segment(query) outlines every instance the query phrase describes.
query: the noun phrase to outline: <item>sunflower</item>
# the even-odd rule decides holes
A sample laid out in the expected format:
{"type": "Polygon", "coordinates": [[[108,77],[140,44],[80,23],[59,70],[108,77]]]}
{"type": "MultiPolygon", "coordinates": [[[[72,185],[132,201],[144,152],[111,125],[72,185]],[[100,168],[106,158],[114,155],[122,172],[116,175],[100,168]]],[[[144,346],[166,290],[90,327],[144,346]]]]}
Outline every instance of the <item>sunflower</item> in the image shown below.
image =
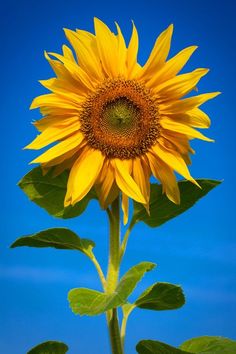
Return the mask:
{"type": "Polygon", "coordinates": [[[124,223],[127,223],[129,198],[143,204],[148,212],[150,193],[150,180],[151,174],[162,183],[163,191],[172,202],[180,204],[180,195],[175,173],[182,175],[186,179],[197,184],[190,174],[187,166],[190,162],[190,154],[194,153],[188,141],[194,138],[212,141],[194,128],[209,128],[210,118],[198,107],[208,100],[217,96],[220,92],[206,93],[195,96],[184,97],[195,89],[200,79],[207,74],[208,69],[199,68],[191,72],[178,75],[197,47],[191,45],[167,61],[167,57],[170,49],[173,26],[172,24],[158,37],[146,63],[142,66],[137,62],[138,46],[138,34],[134,23],[128,47],[116,22],[117,34],[113,33],[101,20],[94,18],[95,34],[82,30],[73,31],[65,28],[65,34],[74,51],[64,45],[62,54],[45,53],[46,58],[57,76],[39,82],[52,92],[34,98],[31,108],[40,108],[43,118],[33,123],[40,133],[26,148],[38,150],[50,144],[57,143],[31,162],[40,164],[45,172],[52,168],[55,176],[67,169],[70,171],[65,199],[65,206],[73,205],[81,200],[94,185],[102,208],[106,208],[121,192],[124,223]]]}

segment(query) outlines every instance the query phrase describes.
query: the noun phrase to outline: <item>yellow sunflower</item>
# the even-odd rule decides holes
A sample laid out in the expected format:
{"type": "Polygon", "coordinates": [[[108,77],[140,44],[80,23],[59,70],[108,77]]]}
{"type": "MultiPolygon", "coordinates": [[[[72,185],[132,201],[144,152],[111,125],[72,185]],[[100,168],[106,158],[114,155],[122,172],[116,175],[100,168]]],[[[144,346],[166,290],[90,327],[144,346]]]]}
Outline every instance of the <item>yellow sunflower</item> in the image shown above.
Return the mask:
{"type": "Polygon", "coordinates": [[[170,49],[173,25],[169,26],[158,38],[146,63],[142,66],[137,62],[138,46],[138,34],[134,24],[128,47],[117,23],[117,34],[113,33],[103,22],[94,18],[95,35],[83,30],[72,31],[65,28],[65,33],[74,51],[64,45],[62,54],[44,53],[57,77],[39,82],[52,92],[38,97],[33,100],[31,108],[40,108],[43,118],[33,123],[41,134],[25,148],[38,150],[50,144],[58,142],[31,162],[41,164],[44,171],[54,168],[54,174],[58,175],[66,169],[70,170],[64,206],[73,205],[81,200],[94,185],[101,205],[104,209],[122,192],[122,209],[124,213],[124,223],[127,223],[129,198],[143,204],[148,211],[150,192],[150,176],[152,175],[162,183],[163,191],[173,203],[181,203],[175,172],[197,184],[190,174],[187,166],[190,162],[189,154],[194,153],[189,144],[189,140],[195,138],[212,141],[194,128],[209,128],[210,118],[198,107],[208,100],[217,96],[220,92],[206,93],[192,97],[182,98],[196,88],[197,83],[209,71],[202,67],[188,73],[177,75],[181,70],[197,47],[192,45],[183,50],[169,60],[167,58],[170,49]]]}

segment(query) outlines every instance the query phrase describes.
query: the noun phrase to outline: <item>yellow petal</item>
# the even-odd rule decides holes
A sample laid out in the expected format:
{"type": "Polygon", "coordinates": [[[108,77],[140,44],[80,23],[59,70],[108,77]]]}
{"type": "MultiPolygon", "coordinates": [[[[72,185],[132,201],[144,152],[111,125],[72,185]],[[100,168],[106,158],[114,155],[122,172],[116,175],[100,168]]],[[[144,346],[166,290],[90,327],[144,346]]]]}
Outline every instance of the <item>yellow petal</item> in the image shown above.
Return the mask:
{"type": "Polygon", "coordinates": [[[147,61],[143,67],[142,71],[140,74],[141,77],[151,77],[163,66],[166,59],[169,53],[171,41],[173,30],[173,25],[171,25],[164,31],[163,31],[157,39],[155,43],[154,47],[147,61]]]}
{"type": "Polygon", "coordinates": [[[190,146],[189,142],[189,138],[186,135],[178,133],[173,131],[168,130],[163,130],[162,133],[162,137],[164,138],[162,141],[162,145],[163,145],[168,148],[168,144],[171,144],[171,148],[177,150],[182,155],[188,155],[188,153],[194,153],[194,151],[190,146]]]}
{"type": "Polygon", "coordinates": [[[176,99],[186,95],[188,93],[193,90],[193,89],[202,77],[207,74],[209,70],[208,69],[204,69],[200,68],[202,69],[197,69],[190,73],[183,74],[175,77],[161,84],[154,88],[154,92],[158,92],[160,99],[165,99],[169,100],[172,99],[176,99]]]}
{"type": "Polygon", "coordinates": [[[99,54],[104,70],[109,77],[116,77],[118,73],[118,67],[117,63],[118,49],[117,41],[115,36],[105,24],[100,20],[96,18],[94,18],[94,22],[97,44],[99,54]]]}
{"type": "Polygon", "coordinates": [[[96,190],[98,194],[99,200],[102,207],[102,208],[106,209],[108,205],[107,204],[107,200],[115,179],[114,172],[110,165],[109,161],[105,161],[103,167],[101,171],[98,179],[98,183],[96,186],[96,190]]]}
{"type": "Polygon", "coordinates": [[[198,131],[188,126],[187,125],[172,121],[172,120],[166,118],[160,121],[163,128],[169,130],[173,131],[178,132],[192,138],[197,138],[206,141],[211,142],[215,141],[209,138],[208,138],[198,131]]]}
{"type": "Polygon", "coordinates": [[[84,36],[85,37],[87,37],[87,39],[91,39],[90,40],[95,38],[95,35],[90,32],[86,31],[87,30],[76,29],[76,33],[77,33],[84,36]]]}
{"type": "Polygon", "coordinates": [[[128,221],[129,211],[129,200],[128,196],[124,193],[122,193],[122,203],[123,219],[123,224],[126,225],[128,221]]]}
{"type": "Polygon", "coordinates": [[[117,33],[118,47],[118,59],[117,57],[118,63],[117,61],[118,69],[118,74],[126,77],[127,71],[126,66],[126,62],[127,50],[125,41],[119,25],[115,22],[118,34],[117,33]]]}
{"type": "Polygon", "coordinates": [[[164,81],[166,81],[174,77],[182,69],[189,59],[190,57],[197,48],[197,46],[191,46],[186,48],[169,60],[168,60],[160,70],[155,73],[149,82],[147,82],[147,86],[152,87],[154,87],[158,85],[164,81]]]}
{"type": "Polygon", "coordinates": [[[71,150],[68,151],[61,155],[60,155],[45,163],[42,163],[41,165],[49,169],[52,167],[59,166],[57,165],[63,164],[67,161],[65,160],[71,159],[74,157],[78,156],[78,151],[83,148],[84,142],[83,140],[79,146],[77,146],[71,150]]]}
{"type": "Polygon", "coordinates": [[[194,108],[194,109],[187,112],[187,113],[176,116],[175,117],[175,118],[178,122],[186,124],[194,127],[203,129],[205,128],[209,128],[211,123],[209,116],[204,112],[198,108],[194,108]]]}
{"type": "Polygon", "coordinates": [[[70,60],[74,63],[76,63],[73,53],[71,49],[65,45],[63,45],[62,48],[64,57],[68,59],[69,60],[70,60]]]}
{"type": "Polygon", "coordinates": [[[114,182],[112,185],[110,190],[106,198],[106,200],[104,200],[104,204],[102,205],[103,209],[107,209],[109,205],[111,205],[113,201],[119,197],[119,192],[120,194],[119,188],[118,188],[116,183],[114,182]]]}
{"type": "Polygon", "coordinates": [[[76,32],[78,35],[79,40],[84,43],[84,47],[85,45],[91,53],[91,55],[99,72],[101,72],[102,69],[97,46],[96,36],[93,34],[89,32],[82,30],[78,30],[77,28],[76,32]]]}
{"type": "Polygon", "coordinates": [[[80,32],[75,32],[68,29],[64,29],[67,38],[75,50],[78,62],[82,69],[87,72],[87,74],[92,76],[93,78],[100,79],[102,78],[102,75],[101,66],[98,59],[95,55],[94,51],[92,50],[91,49],[91,42],[92,38],[87,36],[86,35],[86,39],[83,34],[81,36],[80,32]]]}
{"type": "Polygon", "coordinates": [[[146,154],[141,156],[141,161],[143,168],[143,172],[146,180],[146,184],[148,200],[148,204],[146,206],[144,205],[148,214],[149,214],[149,210],[150,192],[150,185],[151,171],[149,161],[146,155],[146,154]]]}
{"type": "Polygon", "coordinates": [[[175,175],[174,174],[172,169],[162,161],[158,159],[156,155],[153,155],[150,153],[147,154],[152,172],[152,173],[156,179],[160,180],[161,184],[162,182],[163,191],[167,196],[169,200],[176,204],[180,204],[180,194],[178,186],[175,175]]]}
{"type": "Polygon", "coordinates": [[[59,143],[48,150],[31,162],[32,163],[46,163],[55,158],[62,155],[71,150],[79,146],[83,139],[83,134],[80,132],[76,133],[70,137],[59,143]]]}
{"type": "Polygon", "coordinates": [[[34,121],[33,124],[37,129],[41,132],[50,127],[54,125],[58,125],[62,128],[74,123],[76,121],[78,121],[78,116],[68,115],[70,114],[66,115],[62,115],[58,116],[54,115],[49,115],[42,118],[37,121],[34,121]]]}
{"type": "Polygon", "coordinates": [[[128,46],[127,53],[127,72],[128,78],[132,78],[132,74],[137,64],[137,59],[139,43],[138,33],[134,23],[133,21],[133,28],[131,38],[128,46]]]}
{"type": "Polygon", "coordinates": [[[66,125],[63,129],[61,126],[57,125],[52,126],[47,128],[44,132],[37,136],[30,144],[25,147],[25,149],[33,149],[37,150],[42,148],[56,141],[58,141],[73,133],[79,129],[80,125],[78,121],[78,118],[73,120],[75,121],[67,127],[66,125]]]}
{"type": "Polygon", "coordinates": [[[181,175],[188,180],[189,180],[197,185],[199,184],[192,178],[186,165],[186,164],[181,156],[175,151],[168,150],[164,147],[157,143],[156,145],[152,147],[151,151],[160,159],[170,167],[181,175]]]}
{"type": "Polygon", "coordinates": [[[60,80],[57,78],[50,78],[52,79],[44,80],[39,80],[39,81],[43,86],[52,91],[60,97],[73,102],[76,104],[81,104],[84,102],[85,98],[85,93],[78,87],[72,86],[71,83],[65,82],[67,81],[60,80]]]}
{"type": "Polygon", "coordinates": [[[137,158],[133,160],[133,176],[134,180],[140,188],[141,192],[145,199],[147,204],[149,203],[150,193],[150,184],[148,175],[145,170],[146,170],[146,167],[142,162],[140,158],[137,158]]]}
{"type": "Polygon", "coordinates": [[[74,102],[62,97],[52,93],[48,94],[41,95],[35,98],[32,102],[30,109],[33,109],[44,106],[51,107],[55,107],[69,109],[74,109],[78,107],[80,107],[81,103],[78,101],[79,102],[74,102]]]}
{"type": "Polygon", "coordinates": [[[92,81],[92,79],[81,67],[77,65],[77,63],[72,62],[68,59],[66,58],[62,55],[56,53],[50,52],[49,55],[53,56],[62,62],[66,68],[75,79],[79,81],[79,83],[84,85],[84,89],[88,91],[92,90],[93,92],[94,88],[94,78],[92,81]]]}
{"type": "Polygon", "coordinates": [[[73,205],[77,202],[81,200],[90,190],[94,184],[102,168],[104,160],[104,157],[100,151],[89,148],[86,148],[81,154],[74,164],[70,172],[67,187],[67,193],[65,199],[65,207],[71,204],[73,205]]]}
{"type": "Polygon", "coordinates": [[[116,183],[121,190],[123,192],[128,196],[136,201],[144,204],[146,203],[145,199],[140,190],[138,186],[131,176],[126,164],[125,163],[126,160],[113,159],[111,162],[114,168],[115,172],[116,183]]]}
{"type": "Polygon", "coordinates": [[[159,104],[159,107],[160,111],[166,114],[173,114],[186,112],[198,107],[207,101],[214,98],[220,94],[222,92],[213,92],[211,93],[207,93],[196,96],[191,97],[176,101],[177,102],[159,104]]]}
{"type": "Polygon", "coordinates": [[[54,165],[53,173],[53,177],[55,177],[59,175],[66,170],[70,170],[74,163],[77,157],[76,158],[76,154],[73,154],[73,156],[69,157],[60,163],[55,166],[54,165]]]}
{"type": "Polygon", "coordinates": [[[51,59],[45,50],[44,54],[46,56],[45,57],[56,74],[59,81],[55,81],[60,88],[65,87],[72,91],[76,92],[80,92],[81,95],[83,95],[85,90],[84,89],[84,85],[77,80],[75,79],[74,75],[69,72],[62,62],[55,60],[51,59]]]}
{"type": "Polygon", "coordinates": [[[54,106],[41,106],[40,109],[40,113],[44,116],[65,116],[74,116],[80,114],[81,110],[81,107],[72,108],[58,107],[56,105],[54,106]]]}
{"type": "Polygon", "coordinates": [[[63,77],[68,75],[68,72],[62,63],[56,60],[51,59],[47,53],[48,52],[44,51],[44,55],[47,60],[57,76],[59,77],[63,77]]]}
{"type": "MultiPolygon", "coordinates": [[[[79,83],[78,80],[76,80],[74,76],[70,74],[68,70],[65,69],[65,72],[61,75],[59,77],[53,78],[46,80],[39,80],[40,83],[49,90],[57,92],[57,91],[65,93],[75,93],[80,96],[82,97],[86,96],[86,93],[84,89],[84,85],[79,83]]],[[[58,61],[54,61],[61,64],[65,68],[63,64],[58,61]]]]}

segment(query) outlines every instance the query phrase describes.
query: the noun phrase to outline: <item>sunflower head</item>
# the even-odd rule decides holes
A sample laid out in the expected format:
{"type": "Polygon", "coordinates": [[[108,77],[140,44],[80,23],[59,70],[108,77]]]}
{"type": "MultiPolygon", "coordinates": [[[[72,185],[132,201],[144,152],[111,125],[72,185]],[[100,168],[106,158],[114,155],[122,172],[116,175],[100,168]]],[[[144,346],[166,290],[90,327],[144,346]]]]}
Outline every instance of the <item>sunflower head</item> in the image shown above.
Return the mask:
{"type": "Polygon", "coordinates": [[[101,21],[95,17],[95,34],[80,30],[73,31],[65,29],[65,34],[74,50],[64,45],[62,54],[44,53],[56,76],[40,83],[52,92],[34,99],[30,108],[40,108],[43,118],[34,123],[40,133],[33,142],[25,148],[40,149],[50,144],[55,144],[32,162],[41,164],[45,172],[53,168],[55,176],[66,169],[70,170],[64,206],[72,205],[81,200],[94,185],[101,205],[105,209],[121,192],[124,222],[127,223],[129,197],[143,204],[148,211],[150,192],[150,176],[152,175],[162,183],[163,191],[171,201],[178,204],[180,197],[175,172],[194,183],[187,166],[190,162],[190,156],[194,151],[190,148],[189,140],[195,138],[212,141],[194,128],[208,128],[211,120],[199,107],[205,102],[219,94],[218,92],[189,96],[200,80],[209,71],[204,68],[198,68],[189,73],[179,74],[197,46],[189,46],[170,59],[167,59],[170,48],[173,26],[169,26],[157,39],[146,63],[142,66],[137,62],[138,46],[138,34],[134,24],[130,40],[127,45],[117,23],[117,33],[115,34],[101,21]]]}

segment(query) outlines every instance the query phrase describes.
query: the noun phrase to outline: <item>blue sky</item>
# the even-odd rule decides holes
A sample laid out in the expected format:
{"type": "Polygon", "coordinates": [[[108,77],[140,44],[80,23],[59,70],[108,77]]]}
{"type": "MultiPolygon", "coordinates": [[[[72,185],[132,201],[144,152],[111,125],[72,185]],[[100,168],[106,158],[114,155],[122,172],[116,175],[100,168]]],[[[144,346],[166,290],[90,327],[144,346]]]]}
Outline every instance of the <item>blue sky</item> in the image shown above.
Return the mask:
{"type": "Polygon", "coordinates": [[[30,122],[40,117],[38,111],[29,111],[28,107],[34,97],[45,92],[36,80],[50,78],[52,73],[43,55],[44,50],[60,52],[62,44],[66,43],[62,28],[79,28],[93,31],[93,17],[98,16],[114,29],[114,21],[118,21],[127,40],[131,32],[131,20],[135,20],[140,36],[140,48],[139,59],[141,63],[145,61],[157,35],[171,23],[175,25],[171,55],[189,45],[200,45],[185,70],[208,66],[211,70],[199,85],[199,92],[223,91],[221,96],[205,105],[205,110],[212,118],[212,126],[207,135],[216,139],[214,144],[194,141],[193,146],[197,150],[191,169],[192,176],[224,179],[224,183],[213,191],[191,210],[158,229],[150,229],[142,223],[133,231],[122,268],[123,272],[143,259],[158,263],[156,270],[148,274],[135,292],[136,295],[155,281],[164,281],[181,284],[186,294],[187,304],[180,310],[160,313],[142,310],[138,310],[131,315],[127,330],[126,354],[135,354],[135,344],[141,339],[157,339],[176,345],[191,337],[203,335],[220,335],[235,338],[236,294],[235,270],[236,266],[235,251],[236,247],[235,232],[235,123],[235,10],[233,1],[169,1],[87,1],[8,1],[1,4],[1,73],[2,101],[0,106],[2,135],[0,141],[1,147],[2,183],[0,263],[1,300],[0,305],[0,349],[1,353],[22,354],[38,343],[49,339],[62,340],[70,346],[70,353],[104,354],[109,352],[105,321],[103,316],[87,318],[74,316],[68,307],[66,298],[69,288],[84,286],[99,289],[95,271],[87,259],[73,251],[22,248],[10,250],[9,246],[17,237],[50,227],[66,226],[77,232],[80,236],[95,239],[97,257],[105,268],[107,249],[107,220],[94,201],[90,204],[85,214],[77,219],[64,221],[52,218],[44,211],[29,201],[15,184],[30,168],[27,163],[35,156],[34,152],[22,151],[22,147],[32,140],[36,133],[30,122]]]}

